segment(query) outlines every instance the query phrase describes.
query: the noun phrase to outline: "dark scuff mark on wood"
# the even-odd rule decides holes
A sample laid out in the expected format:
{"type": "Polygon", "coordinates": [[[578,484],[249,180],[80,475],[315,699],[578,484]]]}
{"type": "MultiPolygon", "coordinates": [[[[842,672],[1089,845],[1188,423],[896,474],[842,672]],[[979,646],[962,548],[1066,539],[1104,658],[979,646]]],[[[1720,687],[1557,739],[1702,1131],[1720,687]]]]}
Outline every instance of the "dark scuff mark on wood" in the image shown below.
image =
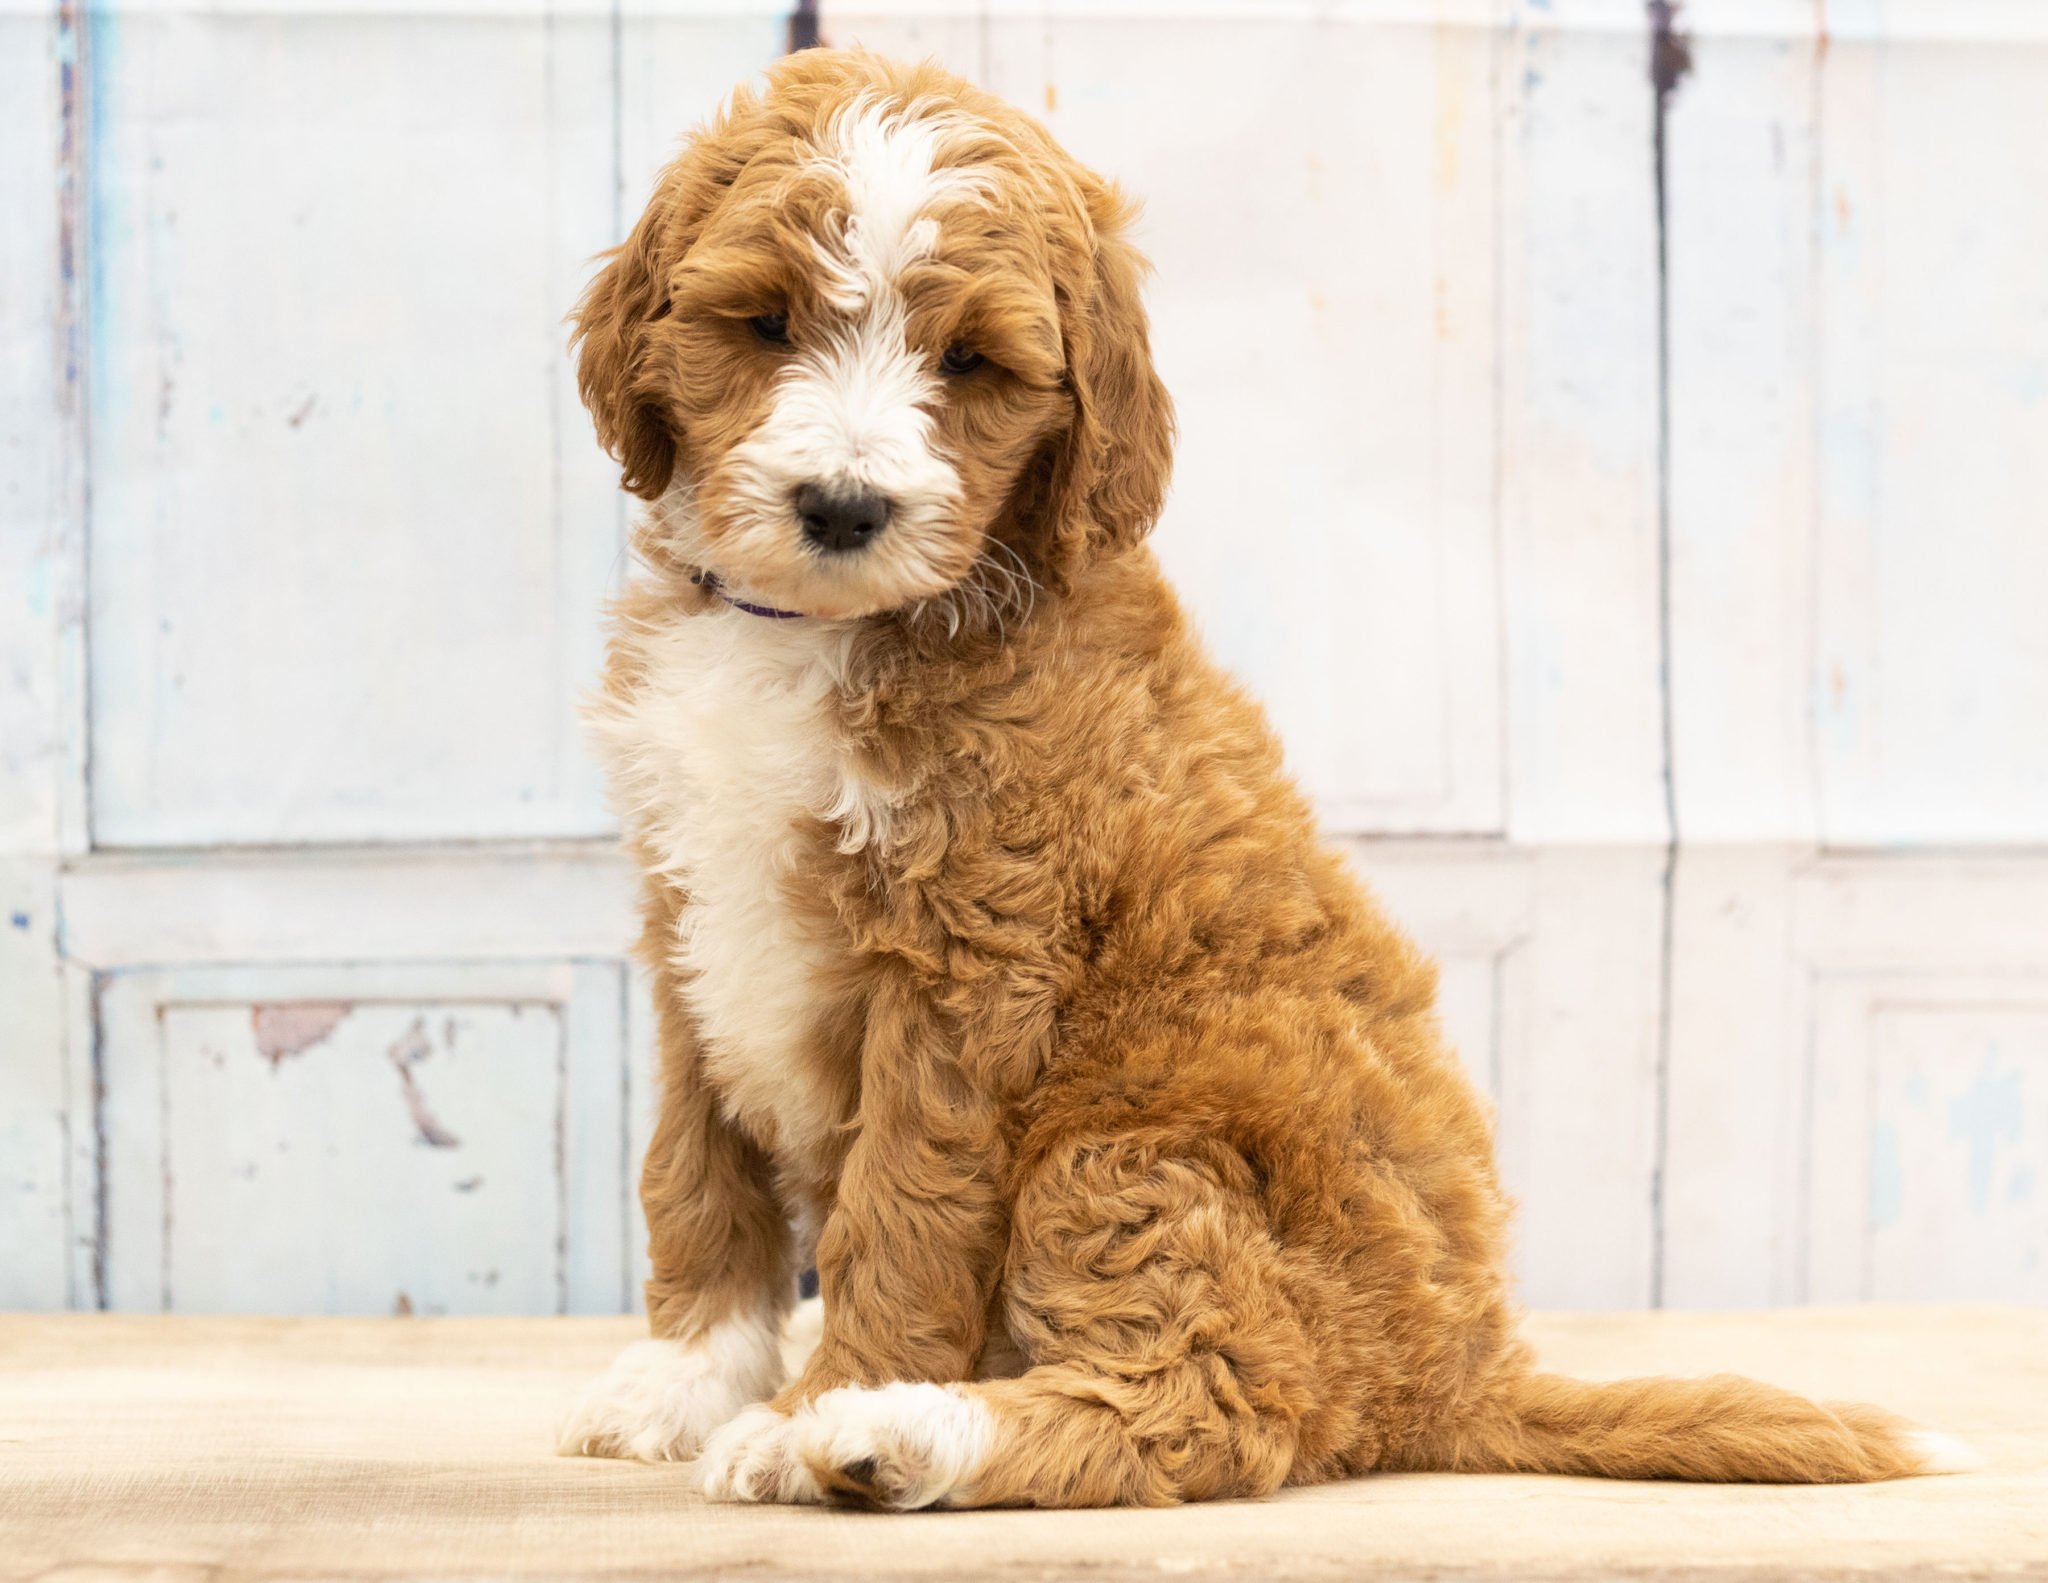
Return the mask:
{"type": "Polygon", "coordinates": [[[416,1017],[405,1033],[386,1052],[399,1076],[406,1105],[421,1142],[436,1149],[460,1147],[460,1139],[433,1117],[412,1069],[433,1054],[423,1017],[416,1017]]]}
{"type": "Polygon", "coordinates": [[[257,1005],[251,1009],[251,1022],[259,1054],[275,1069],[288,1057],[299,1055],[328,1038],[353,1009],[349,1002],[293,1002],[257,1005]]]}
{"type": "Polygon", "coordinates": [[[787,48],[790,53],[821,46],[817,0],[798,0],[788,20],[787,48]]]}
{"type": "Polygon", "coordinates": [[[294,430],[302,427],[317,405],[317,396],[309,395],[286,419],[287,425],[294,430]]]}
{"type": "MultiPolygon", "coordinates": [[[[1652,32],[1650,70],[1652,84],[1661,110],[1693,69],[1689,38],[1677,30],[1678,14],[1682,9],[1683,0],[1647,0],[1652,32]]],[[[1658,127],[1661,148],[1662,122],[1658,127]]]]}

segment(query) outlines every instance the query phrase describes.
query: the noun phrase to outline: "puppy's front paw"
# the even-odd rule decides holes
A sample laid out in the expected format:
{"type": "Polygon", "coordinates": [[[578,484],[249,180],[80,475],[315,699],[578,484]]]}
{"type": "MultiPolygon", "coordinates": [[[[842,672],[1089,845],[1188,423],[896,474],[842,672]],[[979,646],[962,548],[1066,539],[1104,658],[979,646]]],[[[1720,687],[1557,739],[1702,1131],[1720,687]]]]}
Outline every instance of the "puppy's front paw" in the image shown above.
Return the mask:
{"type": "Polygon", "coordinates": [[[971,1503],[973,1481],[986,1463],[994,1442],[994,1421],[986,1405],[961,1391],[930,1383],[893,1383],[877,1388],[847,1387],[829,1391],[792,1420],[796,1452],[817,1484],[834,1494],[854,1496],[884,1509],[903,1510],[971,1503]]]}
{"type": "Polygon", "coordinates": [[[607,1372],[588,1387],[560,1429],[557,1448],[561,1454],[628,1458],[651,1462],[689,1459],[715,1429],[776,1389],[781,1378],[776,1331],[738,1321],[714,1326],[695,1343],[648,1339],[626,1347],[607,1372]]]}
{"type": "Polygon", "coordinates": [[[710,1500],[730,1502],[816,1503],[823,1499],[823,1492],[795,1451],[792,1418],[763,1405],[745,1411],[711,1435],[697,1464],[702,1490],[710,1500]]]}

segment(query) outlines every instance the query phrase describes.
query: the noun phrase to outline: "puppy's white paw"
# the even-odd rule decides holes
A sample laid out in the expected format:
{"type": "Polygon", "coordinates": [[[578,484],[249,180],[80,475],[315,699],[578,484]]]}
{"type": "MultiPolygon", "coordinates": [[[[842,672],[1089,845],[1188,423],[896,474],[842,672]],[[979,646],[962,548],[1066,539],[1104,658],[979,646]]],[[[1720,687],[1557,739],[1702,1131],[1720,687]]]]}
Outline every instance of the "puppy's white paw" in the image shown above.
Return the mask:
{"type": "Polygon", "coordinates": [[[557,1443],[560,1454],[629,1458],[651,1462],[689,1459],[712,1432],[749,1404],[772,1394],[781,1384],[778,1330],[773,1324],[744,1319],[715,1324],[693,1344],[659,1339],[642,1341],[625,1348],[607,1373],[592,1382],[561,1427],[557,1443]]]}
{"type": "Polygon", "coordinates": [[[711,1435],[697,1463],[701,1486],[708,1499],[725,1502],[816,1503],[824,1498],[822,1489],[796,1455],[791,1418],[766,1406],[751,1407],[711,1435]]]}
{"type": "Polygon", "coordinates": [[[796,1452],[817,1483],[833,1493],[853,1495],[886,1509],[905,1510],[968,1503],[974,1481],[986,1463],[995,1439],[994,1418],[983,1403],[959,1390],[930,1383],[893,1383],[877,1388],[845,1387],[825,1393],[792,1420],[796,1452]]]}

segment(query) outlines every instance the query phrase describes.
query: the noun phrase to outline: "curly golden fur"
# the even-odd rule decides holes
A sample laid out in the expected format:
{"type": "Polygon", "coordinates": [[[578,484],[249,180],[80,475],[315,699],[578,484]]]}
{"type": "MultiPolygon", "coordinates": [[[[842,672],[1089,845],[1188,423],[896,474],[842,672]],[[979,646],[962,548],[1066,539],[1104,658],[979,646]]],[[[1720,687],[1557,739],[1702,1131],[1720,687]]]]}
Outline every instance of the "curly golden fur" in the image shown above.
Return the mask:
{"type": "Polygon", "coordinates": [[[863,1498],[884,1505],[1109,1505],[1248,1495],[1380,1469],[1534,1470],[1705,1479],[1864,1481],[1930,1468],[1932,1447],[1874,1408],[1826,1407],[1736,1378],[1592,1385],[1536,1373],[1514,1333],[1488,1116],[1442,1040],[1432,967],[1322,843],[1261,711],[1207,660],[1144,543],[1168,484],[1173,418],[1151,360],[1125,200],[1021,114],[934,67],[817,50],[787,59],[692,137],[578,309],[581,390],[631,489],[649,502],[596,716],[645,883],[645,941],[661,1029],[661,1114],[644,1171],[653,1333],[577,1409],[568,1450],[699,1460],[710,1492],[733,1499],[863,1498]],[[819,551],[789,490],[809,481],[884,500],[889,523],[853,554],[819,551]],[[825,1309],[816,1349],[786,1383],[775,1340],[812,1239],[825,1309]]]}

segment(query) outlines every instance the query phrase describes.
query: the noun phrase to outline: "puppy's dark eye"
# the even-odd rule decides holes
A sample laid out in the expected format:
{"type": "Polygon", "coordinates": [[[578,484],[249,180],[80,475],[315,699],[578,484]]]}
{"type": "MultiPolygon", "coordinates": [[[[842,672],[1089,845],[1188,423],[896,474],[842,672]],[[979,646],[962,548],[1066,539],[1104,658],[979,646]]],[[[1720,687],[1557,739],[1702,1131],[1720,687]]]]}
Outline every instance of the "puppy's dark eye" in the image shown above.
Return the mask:
{"type": "Polygon", "coordinates": [[[755,316],[749,320],[750,328],[761,341],[772,344],[786,344],[788,337],[788,324],[787,315],[783,313],[771,313],[755,316]]]}
{"type": "Polygon", "coordinates": [[[947,347],[940,360],[941,369],[949,375],[962,375],[972,372],[984,363],[982,355],[958,343],[947,347]]]}

